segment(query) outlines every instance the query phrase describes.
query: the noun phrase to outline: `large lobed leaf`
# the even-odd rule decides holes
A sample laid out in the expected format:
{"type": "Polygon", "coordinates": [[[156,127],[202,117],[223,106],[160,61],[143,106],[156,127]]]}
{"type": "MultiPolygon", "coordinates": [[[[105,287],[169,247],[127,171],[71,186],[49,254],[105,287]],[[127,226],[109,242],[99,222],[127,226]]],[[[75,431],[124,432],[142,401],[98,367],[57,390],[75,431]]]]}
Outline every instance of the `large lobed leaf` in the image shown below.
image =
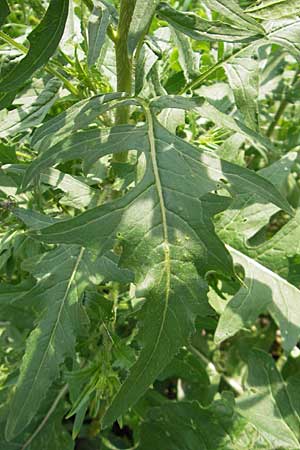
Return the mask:
{"type": "MultiPolygon", "coordinates": [[[[159,124],[151,108],[143,103],[147,120],[147,125],[134,127],[126,125],[100,131],[96,130],[82,131],[59,142],[44,152],[31,164],[24,179],[24,187],[42,170],[54,164],[76,158],[91,158],[95,161],[105,154],[134,149],[145,153],[147,164],[145,175],[141,182],[123,197],[113,202],[90,210],[70,220],[64,221],[42,229],[35,237],[49,243],[69,243],[92,247],[96,245],[103,252],[112,247],[117,238],[123,249],[121,263],[135,273],[138,294],[147,300],[140,317],[140,339],[144,344],[138,359],[107,413],[103,423],[108,424],[118,417],[134,404],[192,333],[194,320],[197,315],[205,316],[211,314],[206,297],[207,286],[203,278],[208,270],[215,270],[228,273],[231,267],[229,255],[215,233],[211,221],[212,216],[228,206],[229,199],[211,193],[221,187],[228,189],[233,195],[253,192],[285,209],[291,209],[270,183],[250,171],[220,160],[211,152],[197,149],[169,132],[159,124]]],[[[158,99],[152,103],[155,110],[172,105],[172,99],[163,98],[161,104],[158,99]]],[[[184,100],[181,107],[187,107],[184,100]]],[[[178,108],[178,100],[173,105],[178,108]]]]}

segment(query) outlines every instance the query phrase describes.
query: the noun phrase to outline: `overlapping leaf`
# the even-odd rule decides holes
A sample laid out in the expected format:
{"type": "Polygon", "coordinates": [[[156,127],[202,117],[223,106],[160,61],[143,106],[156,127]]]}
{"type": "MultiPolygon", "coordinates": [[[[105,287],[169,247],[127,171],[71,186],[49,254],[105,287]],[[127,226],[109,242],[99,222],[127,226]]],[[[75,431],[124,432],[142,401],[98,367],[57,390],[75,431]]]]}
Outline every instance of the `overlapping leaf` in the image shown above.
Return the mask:
{"type": "MultiPolygon", "coordinates": [[[[76,245],[74,246],[63,246],[27,261],[23,265],[23,269],[31,273],[37,282],[30,290],[18,292],[18,296],[22,295],[22,303],[29,298],[37,304],[38,308],[43,310],[38,326],[32,332],[27,341],[26,350],[20,370],[20,374],[10,408],[10,412],[6,428],[6,435],[8,440],[21,433],[30,423],[39,409],[41,403],[51,385],[59,375],[61,365],[67,356],[74,357],[76,335],[81,332],[86,321],[81,302],[81,296],[89,283],[100,283],[107,275],[110,279],[116,277],[124,281],[123,273],[117,270],[115,262],[107,254],[99,258],[97,252],[91,252],[76,245]]],[[[15,209],[14,213],[34,229],[39,229],[49,224],[49,219],[42,215],[30,211],[15,209]]],[[[8,293],[5,294],[9,301],[14,292],[8,293]]],[[[14,299],[9,305],[19,300],[14,299]]]]}
{"type": "Polygon", "coordinates": [[[219,13],[224,17],[235,24],[241,27],[251,30],[259,32],[263,32],[263,27],[254,19],[246,14],[238,5],[234,0],[205,0],[205,2],[209,8],[219,13]]]}
{"type": "MultiPolygon", "coordinates": [[[[243,285],[234,297],[228,302],[219,322],[215,337],[216,341],[220,342],[234,334],[241,329],[249,327],[260,313],[268,311],[273,317],[282,332],[283,347],[289,352],[296,344],[300,334],[300,318],[299,314],[300,306],[300,291],[285,279],[289,272],[289,257],[299,254],[299,212],[270,239],[256,246],[251,246],[246,242],[257,233],[263,226],[267,225],[271,216],[279,210],[273,205],[261,203],[254,194],[249,196],[242,196],[236,199],[230,207],[221,217],[217,225],[220,234],[225,241],[234,248],[229,249],[235,262],[244,267],[246,277],[243,285]]],[[[259,172],[274,182],[283,193],[286,178],[294,163],[297,153],[291,152],[274,164],[259,172]]]]}
{"type": "Polygon", "coordinates": [[[35,132],[32,137],[31,144],[37,151],[42,151],[58,142],[78,129],[82,129],[94,122],[97,117],[114,107],[116,103],[120,102],[125,95],[121,93],[109,93],[111,94],[98,95],[88,99],[80,101],[63,113],[46,122],[39,128],[35,132]]]}
{"type": "Polygon", "coordinates": [[[143,424],[141,438],[141,450],[151,450],[153,447],[158,448],[165,448],[169,450],[190,450],[194,449],[219,450],[235,450],[272,449],[270,443],[260,435],[253,425],[252,425],[234,410],[234,401],[230,395],[214,402],[210,407],[206,408],[201,407],[199,403],[195,401],[191,402],[169,402],[159,407],[151,409],[146,420],[143,424]]]}
{"type": "Polygon", "coordinates": [[[161,406],[152,408],[142,426],[141,441],[141,450],[153,449],[153,445],[162,446],[171,450],[180,448],[186,450],[197,448],[205,448],[209,450],[241,450],[264,449],[268,450],[279,449],[295,450],[300,448],[299,442],[300,420],[296,394],[299,382],[296,377],[291,378],[284,382],[271,356],[260,350],[253,350],[249,359],[249,372],[246,392],[239,397],[235,403],[231,395],[224,394],[222,399],[215,400],[209,407],[203,409],[197,401],[167,402],[161,406]]]}
{"type": "Polygon", "coordinates": [[[286,16],[292,16],[298,14],[300,10],[299,0],[262,0],[259,4],[248,8],[246,12],[253,17],[258,19],[269,20],[273,20],[280,19],[286,16]]]}
{"type": "Polygon", "coordinates": [[[271,444],[273,448],[282,448],[292,450],[300,448],[299,439],[300,433],[300,427],[299,406],[294,402],[295,398],[292,395],[292,389],[296,386],[291,384],[291,387],[284,382],[281,375],[277,369],[274,361],[271,356],[260,350],[254,350],[251,355],[249,362],[249,373],[247,382],[250,389],[242,396],[237,400],[237,411],[253,424],[271,444]]]}
{"type": "Polygon", "coordinates": [[[242,286],[238,292],[228,303],[219,321],[215,336],[215,341],[219,343],[233,335],[242,328],[250,327],[256,319],[260,313],[270,312],[273,317],[278,324],[282,334],[282,345],[288,351],[292,350],[298,340],[300,333],[300,292],[297,288],[275,273],[242,253],[228,246],[228,249],[233,257],[234,263],[242,266],[245,271],[245,279],[242,286]]]}
{"type": "Polygon", "coordinates": [[[15,133],[20,132],[32,127],[39,125],[43,120],[49,110],[57,98],[58,92],[61,86],[61,82],[56,79],[52,79],[45,85],[45,89],[41,92],[33,103],[25,108],[17,108],[8,112],[6,117],[1,121],[0,128],[0,138],[11,136],[15,133]]]}
{"type": "MultiPolygon", "coordinates": [[[[141,316],[140,338],[144,345],[138,360],[113,402],[104,422],[109,423],[121,414],[137,400],[187,339],[193,329],[193,322],[196,315],[211,314],[206,299],[206,284],[202,276],[209,270],[229,271],[231,264],[227,252],[215,235],[210,217],[228,205],[228,199],[216,196],[210,192],[222,186],[237,194],[255,191],[260,196],[276,204],[280,207],[289,209],[288,204],[283,200],[270,183],[250,171],[219,160],[212,152],[199,150],[170,133],[157,122],[151,109],[144,104],[148,125],[134,127],[125,125],[106,130],[82,131],[44,151],[30,166],[24,180],[24,187],[43,169],[59,162],[76,158],[88,158],[92,153],[94,160],[109,153],[133,149],[144,152],[147,160],[147,167],[143,180],[122,198],[97,208],[92,209],[73,219],[56,224],[40,231],[38,238],[46,242],[76,243],[85,246],[96,246],[104,252],[118,239],[123,249],[121,263],[136,273],[137,292],[148,299],[141,316]]],[[[159,100],[152,104],[158,110],[159,100]]]]}

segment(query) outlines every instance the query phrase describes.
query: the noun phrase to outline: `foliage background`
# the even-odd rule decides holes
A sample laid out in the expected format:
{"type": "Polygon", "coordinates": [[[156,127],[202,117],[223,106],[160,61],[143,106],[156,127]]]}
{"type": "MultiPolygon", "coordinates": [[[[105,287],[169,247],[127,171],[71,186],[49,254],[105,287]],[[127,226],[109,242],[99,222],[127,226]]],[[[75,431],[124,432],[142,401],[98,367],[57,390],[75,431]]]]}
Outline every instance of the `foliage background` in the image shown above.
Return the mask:
{"type": "MultiPolygon", "coordinates": [[[[115,420],[103,426],[103,417],[140,353],[141,341],[138,331],[145,325],[139,319],[145,300],[129,269],[119,264],[127,231],[119,232],[117,242],[99,259],[96,246],[84,251],[74,241],[50,241],[46,227],[62,219],[76,218],[86,211],[113,201],[121,202],[138,184],[146,170],[141,140],[129,141],[129,160],[101,154],[101,129],[111,127],[115,121],[115,110],[96,100],[90,109],[85,107],[94,95],[112,94],[107,101],[118,102],[115,57],[112,41],[116,20],[112,6],[119,7],[118,2],[72,1],[65,30],[57,50],[27,77],[24,69],[18,83],[13,75],[28,48],[28,36],[44,15],[49,2],[31,0],[21,2],[9,1],[10,13],[3,23],[0,34],[0,164],[1,236],[0,251],[0,449],[86,450],[135,448],[167,450],[180,449],[300,449],[299,404],[300,249],[299,244],[299,70],[300,42],[298,1],[265,1],[266,11],[262,13],[254,0],[233,1],[256,25],[248,25],[220,9],[217,1],[171,1],[159,6],[135,65],[135,93],[146,102],[160,96],[179,95],[187,101],[184,107],[173,97],[162,111],[158,99],[155,111],[164,127],[201,151],[236,165],[231,191],[225,183],[209,189],[221,199],[212,207],[209,199],[203,206],[213,209],[215,231],[229,249],[235,265],[233,272],[229,258],[227,270],[204,270],[200,277],[209,287],[205,313],[197,314],[194,333],[177,346],[177,353],[165,367],[159,366],[166,356],[162,352],[153,378],[146,386],[133,383],[134,389],[143,391],[137,402],[124,403],[122,414],[111,413],[115,420]],[[99,139],[92,148],[82,140],[72,158],[53,159],[42,168],[32,163],[62,140],[65,146],[76,143],[78,130],[94,133],[99,139]],[[42,349],[51,319],[59,323],[42,377],[34,365],[38,354],[43,359],[42,349]],[[191,12],[215,24],[216,29],[200,30],[192,16],[172,14],[171,6],[179,13],[191,12]],[[229,42],[227,25],[235,27],[236,34],[246,33],[245,41],[229,42]],[[277,190],[256,177],[250,190],[251,176],[241,168],[248,168],[273,184],[277,190]],[[62,292],[66,292],[72,308],[61,315],[62,292]],[[262,22],[269,34],[265,42],[257,30],[262,22]],[[253,50],[232,57],[232,53],[251,45],[253,50]]],[[[31,66],[37,62],[58,26],[52,20],[52,27],[43,29],[31,66]]],[[[148,121],[141,106],[132,105],[128,125],[141,125],[148,121]]],[[[211,232],[208,224],[205,233],[210,251],[217,241],[209,241],[211,232]]],[[[122,151],[117,136],[112,143],[113,151],[122,151]]],[[[178,176],[177,184],[190,186],[188,176],[182,179],[178,176]]],[[[101,241],[99,228],[99,240],[97,231],[86,240],[101,241]]],[[[137,227],[129,237],[136,247],[137,227]]],[[[133,228],[139,211],[131,209],[133,228]]],[[[179,324],[173,331],[172,340],[177,343],[179,324]]],[[[136,267],[145,265],[146,258],[139,256],[136,267]]],[[[190,193],[197,192],[198,186],[194,181],[190,193]]],[[[151,241],[144,251],[151,253],[153,245],[151,241]]],[[[108,221],[102,228],[109,231],[112,222],[108,221]]]]}

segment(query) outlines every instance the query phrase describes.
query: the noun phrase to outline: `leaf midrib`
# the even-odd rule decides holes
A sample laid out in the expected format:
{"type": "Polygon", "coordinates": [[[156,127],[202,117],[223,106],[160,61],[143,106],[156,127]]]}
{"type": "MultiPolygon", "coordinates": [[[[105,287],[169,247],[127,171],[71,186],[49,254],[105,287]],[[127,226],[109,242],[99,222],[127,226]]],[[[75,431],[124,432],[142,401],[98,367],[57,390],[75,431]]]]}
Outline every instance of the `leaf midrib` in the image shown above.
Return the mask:
{"type": "MultiPolygon", "coordinates": [[[[169,305],[171,274],[171,268],[170,247],[168,233],[168,228],[165,203],[161,181],[157,161],[156,147],[154,131],[154,125],[152,113],[148,107],[145,107],[145,113],[148,125],[148,135],[150,150],[150,154],[156,188],[158,196],[162,220],[163,234],[164,265],[166,277],[165,304],[163,312],[161,324],[155,344],[147,363],[144,368],[143,373],[151,361],[151,360],[159,344],[166,319],[166,316],[169,305]]],[[[162,272],[161,279],[164,277],[162,272]]]]}

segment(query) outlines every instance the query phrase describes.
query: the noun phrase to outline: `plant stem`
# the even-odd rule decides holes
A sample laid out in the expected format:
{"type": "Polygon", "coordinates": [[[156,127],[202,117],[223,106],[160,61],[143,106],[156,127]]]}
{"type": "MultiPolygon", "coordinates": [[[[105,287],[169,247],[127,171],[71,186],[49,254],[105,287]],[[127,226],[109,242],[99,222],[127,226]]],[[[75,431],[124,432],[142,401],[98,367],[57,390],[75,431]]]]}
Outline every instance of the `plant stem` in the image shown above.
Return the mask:
{"type": "MultiPolygon", "coordinates": [[[[58,78],[62,81],[64,85],[74,96],[78,96],[78,92],[76,88],[71,84],[67,78],[55,69],[49,65],[45,65],[45,70],[49,73],[58,78]]],[[[8,35],[2,31],[0,31],[0,39],[1,39],[23,53],[26,54],[28,53],[28,49],[23,45],[17,42],[8,35]]]]}
{"type": "MultiPolygon", "coordinates": [[[[117,90],[120,92],[125,92],[131,95],[132,87],[132,59],[128,54],[128,50],[127,45],[129,29],[135,5],[135,0],[121,0],[120,7],[120,13],[117,33],[115,39],[116,64],[117,78],[117,90]]],[[[128,123],[130,112],[129,106],[122,106],[124,107],[117,108],[115,121],[116,125],[128,123]]],[[[128,157],[128,152],[121,152],[114,155],[113,160],[115,162],[126,162],[128,157]]]]}
{"type": "Polygon", "coordinates": [[[16,41],[8,35],[2,31],[0,31],[0,38],[4,41],[20,51],[25,54],[28,52],[28,49],[24,46],[16,41]]]}

